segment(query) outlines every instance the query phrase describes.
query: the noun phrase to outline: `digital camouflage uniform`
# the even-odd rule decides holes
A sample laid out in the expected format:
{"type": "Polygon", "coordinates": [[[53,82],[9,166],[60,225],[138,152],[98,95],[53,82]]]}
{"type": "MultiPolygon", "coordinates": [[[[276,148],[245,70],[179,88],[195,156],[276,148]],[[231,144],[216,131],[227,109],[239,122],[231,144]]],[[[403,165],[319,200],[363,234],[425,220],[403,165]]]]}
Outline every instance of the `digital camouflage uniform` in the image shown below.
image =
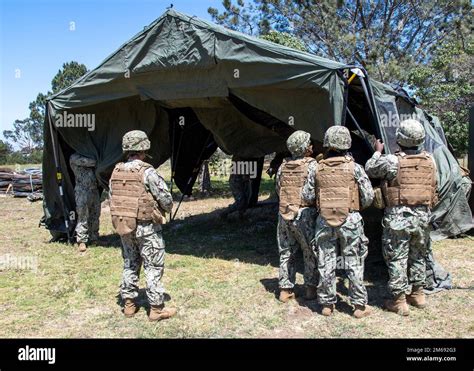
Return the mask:
{"type": "MultiPolygon", "coordinates": [[[[313,244],[317,250],[318,262],[318,268],[320,279],[318,287],[318,302],[324,306],[330,306],[335,304],[337,300],[336,291],[336,269],[341,267],[345,270],[350,283],[349,290],[350,301],[355,306],[357,305],[363,307],[368,303],[367,292],[363,282],[364,276],[364,262],[368,252],[368,240],[364,232],[364,226],[362,217],[358,211],[350,211],[340,226],[331,226],[323,216],[319,215],[316,221],[316,229],[313,244]],[[337,250],[339,246],[342,266],[337,267],[337,250]]],[[[329,150],[328,157],[350,156],[345,152],[351,148],[351,137],[347,128],[340,126],[333,126],[328,129],[325,134],[323,146],[329,150]]],[[[362,166],[354,162],[354,187],[358,188],[360,210],[370,206],[374,197],[374,192],[371,184],[362,166]]],[[[316,183],[318,195],[321,191],[316,183]]]]}
{"type": "MultiPolygon", "coordinates": [[[[425,286],[426,270],[425,259],[431,252],[430,227],[429,223],[431,214],[430,209],[426,206],[412,206],[401,205],[386,208],[382,222],[383,228],[382,243],[383,255],[389,271],[389,290],[393,296],[409,292],[409,285],[420,286],[425,286]]],[[[399,160],[397,156],[392,154],[384,155],[376,151],[367,162],[365,168],[370,178],[377,178],[389,181],[397,176],[399,160]]]]}
{"type": "MultiPolygon", "coordinates": [[[[232,193],[234,199],[234,203],[227,208],[224,213],[224,217],[225,216],[236,211],[242,216],[248,208],[251,195],[251,184],[250,175],[244,174],[231,173],[229,177],[229,186],[232,193]]],[[[232,159],[233,166],[234,170],[240,168],[235,164],[240,161],[244,161],[235,156],[232,159]]]]}
{"type": "MultiPolygon", "coordinates": [[[[301,192],[301,198],[308,204],[313,204],[313,207],[306,207],[300,208],[295,219],[290,221],[285,219],[279,214],[277,230],[278,230],[277,239],[280,257],[279,276],[279,287],[283,289],[292,289],[295,284],[296,277],[295,256],[299,248],[302,250],[304,262],[304,283],[308,286],[317,286],[318,282],[318,276],[316,268],[316,255],[311,245],[311,241],[314,235],[315,222],[317,214],[315,206],[316,204],[315,198],[314,179],[315,170],[317,163],[315,161],[308,166],[308,176],[301,192]]],[[[280,190],[281,166],[277,172],[276,181],[276,189],[278,195],[280,190]]]]}
{"type": "MultiPolygon", "coordinates": [[[[164,269],[165,245],[162,235],[162,226],[151,222],[137,222],[137,226],[134,232],[121,236],[122,246],[122,254],[124,261],[123,279],[121,286],[121,295],[123,299],[133,299],[138,296],[139,274],[142,263],[142,261],[147,284],[146,293],[149,304],[158,306],[164,304],[164,296],[165,290],[161,281],[164,269]]],[[[172,197],[164,180],[152,167],[145,171],[143,181],[147,191],[151,193],[153,197],[163,211],[170,213],[172,209],[172,197]]],[[[126,162],[126,168],[131,170],[139,168],[141,163],[140,159],[126,162]]]]}
{"type": "MultiPolygon", "coordinates": [[[[304,282],[306,286],[317,286],[318,282],[318,277],[316,267],[316,255],[311,246],[310,242],[314,234],[314,228],[316,216],[314,181],[314,175],[316,164],[315,160],[308,165],[308,172],[301,191],[301,195],[300,199],[307,205],[314,205],[299,208],[296,217],[292,220],[285,220],[279,212],[277,231],[277,239],[280,257],[279,278],[279,285],[280,289],[293,289],[295,284],[296,277],[295,256],[298,249],[302,250],[304,262],[304,282]]],[[[292,154],[291,160],[297,160],[303,158],[306,150],[310,144],[310,134],[299,131],[291,135],[287,142],[288,148],[292,154]]],[[[277,172],[276,179],[276,189],[277,195],[280,195],[281,187],[282,166],[280,166],[277,172]]]]}
{"type": "Polygon", "coordinates": [[[76,220],[77,222],[75,230],[77,243],[83,243],[87,244],[98,240],[99,234],[99,221],[101,208],[99,191],[95,173],[95,168],[96,164],[95,160],[74,153],[70,158],[70,164],[75,176],[75,186],[76,220]]]}
{"type": "MultiPolygon", "coordinates": [[[[368,240],[364,232],[364,226],[361,214],[357,210],[349,213],[344,223],[338,227],[331,227],[320,214],[316,221],[316,230],[313,242],[317,249],[318,255],[318,267],[320,278],[318,289],[318,302],[324,305],[335,304],[337,300],[336,291],[336,268],[345,269],[350,284],[349,288],[350,300],[353,305],[366,305],[368,299],[366,289],[363,282],[364,276],[364,262],[368,252],[368,240]],[[337,267],[337,249],[338,245],[344,266],[337,267]]],[[[359,191],[361,209],[370,206],[373,200],[374,192],[371,183],[362,166],[355,164],[354,175],[359,191]]]]}

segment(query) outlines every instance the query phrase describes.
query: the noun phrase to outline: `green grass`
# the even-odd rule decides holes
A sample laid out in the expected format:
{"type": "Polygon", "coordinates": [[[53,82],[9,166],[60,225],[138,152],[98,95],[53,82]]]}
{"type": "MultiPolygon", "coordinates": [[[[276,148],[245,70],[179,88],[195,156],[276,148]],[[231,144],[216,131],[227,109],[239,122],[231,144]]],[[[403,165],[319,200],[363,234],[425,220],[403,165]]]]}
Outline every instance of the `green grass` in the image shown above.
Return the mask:
{"type": "MultiPolygon", "coordinates": [[[[133,319],[124,319],[117,295],[121,276],[122,262],[119,238],[113,233],[107,207],[103,209],[101,220],[101,240],[110,243],[107,247],[91,246],[85,254],[78,253],[76,247],[49,242],[49,232],[36,226],[42,212],[40,203],[30,203],[24,199],[3,198],[0,213],[0,256],[36,256],[38,264],[38,271],[5,269],[0,271],[0,337],[242,337],[472,337],[474,333],[473,287],[474,259],[473,241],[469,238],[448,240],[435,244],[435,255],[442,265],[452,273],[456,289],[429,297],[429,308],[424,311],[414,309],[407,319],[384,311],[378,306],[386,295],[384,266],[378,262],[367,265],[367,281],[370,303],[375,306],[375,314],[359,321],[351,317],[347,300],[347,289],[342,282],[338,283],[341,293],[335,315],[328,319],[320,315],[316,303],[302,300],[285,305],[276,300],[278,268],[278,256],[275,238],[276,228],[275,208],[262,208],[249,210],[247,219],[241,222],[234,216],[224,223],[219,216],[220,211],[232,202],[230,198],[222,196],[183,202],[176,221],[163,227],[167,251],[164,283],[170,298],[168,304],[178,307],[178,314],[174,319],[151,324],[146,318],[146,301],[142,288],[139,298],[140,310],[133,319]]],[[[298,284],[302,284],[301,267],[299,267],[298,284]]]]}

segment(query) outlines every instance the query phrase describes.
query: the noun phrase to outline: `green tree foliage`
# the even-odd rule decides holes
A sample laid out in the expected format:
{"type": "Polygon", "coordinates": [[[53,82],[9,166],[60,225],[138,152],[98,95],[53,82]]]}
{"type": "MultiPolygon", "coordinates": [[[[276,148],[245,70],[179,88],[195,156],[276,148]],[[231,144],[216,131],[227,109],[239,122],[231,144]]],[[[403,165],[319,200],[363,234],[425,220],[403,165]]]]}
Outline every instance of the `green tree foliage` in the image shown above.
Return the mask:
{"type": "Polygon", "coordinates": [[[38,125],[32,118],[27,118],[23,120],[16,120],[13,124],[13,130],[7,130],[2,133],[6,139],[11,141],[19,146],[21,151],[29,154],[36,148],[41,148],[40,146],[42,143],[42,127],[38,125]]]}
{"type": "MultiPolygon", "coordinates": [[[[25,160],[29,161],[32,159],[36,160],[41,158],[41,153],[34,152],[42,149],[43,143],[43,127],[45,116],[45,108],[47,97],[68,87],[76,80],[87,72],[86,65],[73,61],[72,62],[64,63],[62,67],[54,77],[51,83],[52,87],[52,92],[50,91],[45,94],[39,93],[34,101],[29,104],[29,108],[30,112],[29,117],[22,120],[17,119],[13,124],[13,130],[4,130],[3,134],[5,138],[20,147],[20,154],[24,154],[25,160]]],[[[15,162],[19,163],[19,155],[14,158],[15,162]]]]}
{"type": "Polygon", "coordinates": [[[302,51],[307,51],[307,49],[303,42],[296,37],[286,32],[282,32],[271,30],[269,33],[261,36],[262,39],[276,43],[282,45],[295,49],[302,51]]]}
{"type": "Polygon", "coordinates": [[[75,61],[70,61],[72,62],[64,63],[62,67],[55,76],[52,81],[52,90],[53,94],[58,92],[68,87],[80,77],[87,73],[87,69],[86,66],[75,61]]]}
{"type": "Polygon", "coordinates": [[[469,34],[469,24],[471,5],[470,1],[438,0],[429,1],[419,0],[397,0],[375,1],[353,0],[300,0],[296,1],[284,0],[222,0],[224,11],[220,12],[214,8],[207,9],[215,21],[232,29],[255,35],[264,35],[273,30],[290,33],[300,39],[307,47],[310,52],[342,62],[359,64],[366,68],[373,77],[384,82],[406,82],[406,72],[418,64],[427,61],[439,44],[455,31],[461,37],[469,34]]]}
{"type": "Polygon", "coordinates": [[[436,51],[431,62],[413,69],[409,76],[410,87],[415,91],[416,96],[422,105],[428,112],[432,112],[439,116],[448,139],[458,156],[466,154],[468,149],[468,112],[473,103],[474,92],[472,84],[472,71],[474,64],[474,46],[472,37],[463,44],[458,41],[452,41],[445,44],[436,51]]]}
{"type": "Polygon", "coordinates": [[[11,145],[7,142],[0,140],[0,164],[2,165],[7,163],[7,159],[8,157],[12,152],[13,151],[11,145]]]}

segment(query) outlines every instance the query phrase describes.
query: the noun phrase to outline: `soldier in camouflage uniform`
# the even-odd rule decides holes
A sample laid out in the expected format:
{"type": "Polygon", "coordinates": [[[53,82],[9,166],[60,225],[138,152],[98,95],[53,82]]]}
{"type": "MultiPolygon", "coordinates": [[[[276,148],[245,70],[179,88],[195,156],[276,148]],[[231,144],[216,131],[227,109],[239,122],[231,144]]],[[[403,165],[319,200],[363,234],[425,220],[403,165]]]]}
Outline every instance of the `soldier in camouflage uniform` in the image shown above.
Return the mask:
{"type": "Polygon", "coordinates": [[[100,197],[95,172],[96,160],[82,156],[75,152],[70,158],[69,162],[75,176],[75,197],[77,222],[75,230],[76,232],[76,240],[79,246],[79,251],[83,252],[87,250],[87,245],[96,242],[99,236],[99,221],[101,205],[100,204],[100,197]]]}
{"type": "Polygon", "coordinates": [[[342,126],[334,126],[329,128],[325,134],[323,146],[327,149],[323,159],[318,162],[315,178],[319,215],[316,221],[316,228],[315,237],[313,242],[317,249],[320,280],[318,287],[318,301],[323,306],[322,315],[329,316],[333,313],[336,300],[336,288],[337,248],[339,246],[344,268],[350,282],[349,289],[350,300],[354,307],[354,317],[361,318],[371,314],[371,309],[367,305],[368,299],[366,289],[363,282],[364,270],[364,262],[368,252],[368,240],[364,233],[363,219],[358,210],[371,206],[375,192],[362,166],[354,162],[353,158],[347,152],[351,146],[351,138],[348,129],[342,126]]]}
{"type": "MultiPolygon", "coordinates": [[[[235,202],[231,205],[221,214],[223,218],[227,218],[228,215],[232,213],[237,211],[240,219],[242,219],[249,205],[250,198],[251,194],[251,184],[250,175],[246,174],[241,174],[232,172],[229,178],[229,184],[232,194],[234,198],[235,202]]],[[[238,163],[241,161],[245,161],[236,156],[232,157],[233,169],[239,169],[238,163]]]]}
{"type": "Polygon", "coordinates": [[[114,227],[120,235],[123,247],[122,252],[124,263],[123,278],[121,286],[121,296],[125,302],[124,309],[125,316],[131,317],[135,314],[137,309],[134,300],[138,295],[139,274],[142,262],[147,284],[146,293],[150,306],[149,321],[156,321],[172,317],[176,312],[176,308],[164,308],[164,298],[165,290],[161,282],[164,269],[165,245],[162,235],[162,225],[165,221],[165,212],[172,212],[172,197],[164,180],[149,163],[144,162],[146,152],[150,147],[150,142],[143,131],[135,130],[124,134],[122,146],[123,150],[127,155],[127,162],[117,164],[111,177],[110,182],[111,214],[114,227]]]}
{"type": "Polygon", "coordinates": [[[295,263],[295,255],[298,249],[302,249],[304,262],[304,280],[306,291],[305,299],[310,300],[316,299],[316,288],[318,281],[316,266],[316,256],[310,244],[313,235],[316,216],[315,202],[314,177],[316,162],[311,156],[312,152],[312,147],[310,139],[310,134],[303,131],[296,131],[287,139],[287,145],[292,157],[285,159],[279,168],[276,177],[276,191],[280,200],[277,238],[280,257],[279,280],[280,294],[279,299],[283,302],[287,302],[295,297],[293,290],[296,276],[295,263]]]}
{"type": "Polygon", "coordinates": [[[375,147],[376,151],[366,164],[365,169],[370,177],[382,179],[382,187],[385,203],[382,244],[384,258],[388,267],[389,277],[388,287],[393,299],[385,301],[385,307],[390,311],[403,315],[409,315],[409,309],[407,303],[422,309],[426,304],[423,289],[426,277],[425,259],[431,250],[430,233],[430,209],[436,202],[436,166],[432,156],[421,150],[425,137],[425,131],[422,125],[418,121],[411,119],[401,122],[396,132],[397,143],[402,150],[395,154],[381,155],[384,145],[378,140],[375,147]],[[408,296],[409,290],[411,284],[411,292],[408,296]]]}

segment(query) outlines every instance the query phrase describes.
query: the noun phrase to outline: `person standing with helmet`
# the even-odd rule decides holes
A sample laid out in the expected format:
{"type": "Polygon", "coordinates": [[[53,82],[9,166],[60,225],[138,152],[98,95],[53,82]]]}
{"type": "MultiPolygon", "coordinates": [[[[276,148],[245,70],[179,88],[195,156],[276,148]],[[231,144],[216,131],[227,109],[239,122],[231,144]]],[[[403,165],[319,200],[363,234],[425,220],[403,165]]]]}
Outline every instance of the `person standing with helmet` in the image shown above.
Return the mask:
{"type": "Polygon", "coordinates": [[[122,148],[128,159],[125,163],[118,163],[115,167],[110,180],[110,205],[112,220],[114,227],[121,238],[123,248],[122,253],[124,260],[123,280],[121,286],[121,296],[124,301],[124,316],[129,317],[134,316],[137,310],[134,300],[138,295],[139,274],[142,260],[146,279],[146,296],[151,307],[149,314],[150,321],[157,321],[169,318],[176,314],[176,308],[164,308],[164,298],[165,290],[161,282],[164,269],[165,246],[161,231],[165,218],[165,212],[172,212],[172,197],[163,178],[156,171],[153,166],[145,162],[146,152],[151,147],[146,133],[139,130],[133,130],[123,135],[122,148]]]}
{"type": "Polygon", "coordinates": [[[394,154],[382,155],[384,145],[378,140],[375,146],[376,151],[366,164],[365,169],[370,177],[382,179],[382,192],[384,197],[385,207],[383,222],[382,246],[384,258],[388,267],[389,279],[388,286],[393,299],[385,301],[386,309],[404,316],[409,315],[409,309],[407,303],[418,308],[424,308],[426,304],[424,289],[426,274],[425,258],[431,250],[430,231],[430,210],[437,202],[437,172],[434,160],[430,154],[422,150],[425,138],[425,131],[423,125],[415,119],[403,120],[396,132],[396,139],[401,151],[394,154]]]}
{"type": "Polygon", "coordinates": [[[279,168],[276,177],[276,191],[279,197],[279,211],[277,239],[280,257],[279,280],[280,293],[279,300],[285,303],[296,297],[293,291],[296,276],[295,263],[295,255],[298,249],[302,249],[304,261],[304,280],[306,291],[305,299],[310,300],[316,299],[316,288],[318,281],[316,267],[316,257],[310,243],[314,233],[314,225],[316,217],[314,181],[316,162],[311,156],[312,152],[312,147],[309,133],[302,131],[296,131],[287,139],[287,145],[292,157],[285,159],[279,168]]]}
{"type": "Polygon", "coordinates": [[[350,283],[349,288],[350,303],[354,306],[354,317],[361,318],[370,315],[372,309],[367,305],[368,299],[367,292],[363,282],[364,270],[364,262],[368,252],[368,240],[365,235],[362,217],[358,211],[371,205],[374,197],[374,193],[371,183],[362,166],[356,163],[348,151],[351,146],[351,139],[349,130],[342,126],[332,126],[325,132],[323,145],[326,149],[325,157],[318,162],[315,176],[316,182],[317,205],[319,213],[316,223],[316,230],[313,243],[317,247],[318,263],[318,268],[320,279],[317,291],[318,300],[322,307],[322,314],[326,316],[332,315],[337,298],[336,291],[337,248],[339,245],[342,262],[350,283]]]}

